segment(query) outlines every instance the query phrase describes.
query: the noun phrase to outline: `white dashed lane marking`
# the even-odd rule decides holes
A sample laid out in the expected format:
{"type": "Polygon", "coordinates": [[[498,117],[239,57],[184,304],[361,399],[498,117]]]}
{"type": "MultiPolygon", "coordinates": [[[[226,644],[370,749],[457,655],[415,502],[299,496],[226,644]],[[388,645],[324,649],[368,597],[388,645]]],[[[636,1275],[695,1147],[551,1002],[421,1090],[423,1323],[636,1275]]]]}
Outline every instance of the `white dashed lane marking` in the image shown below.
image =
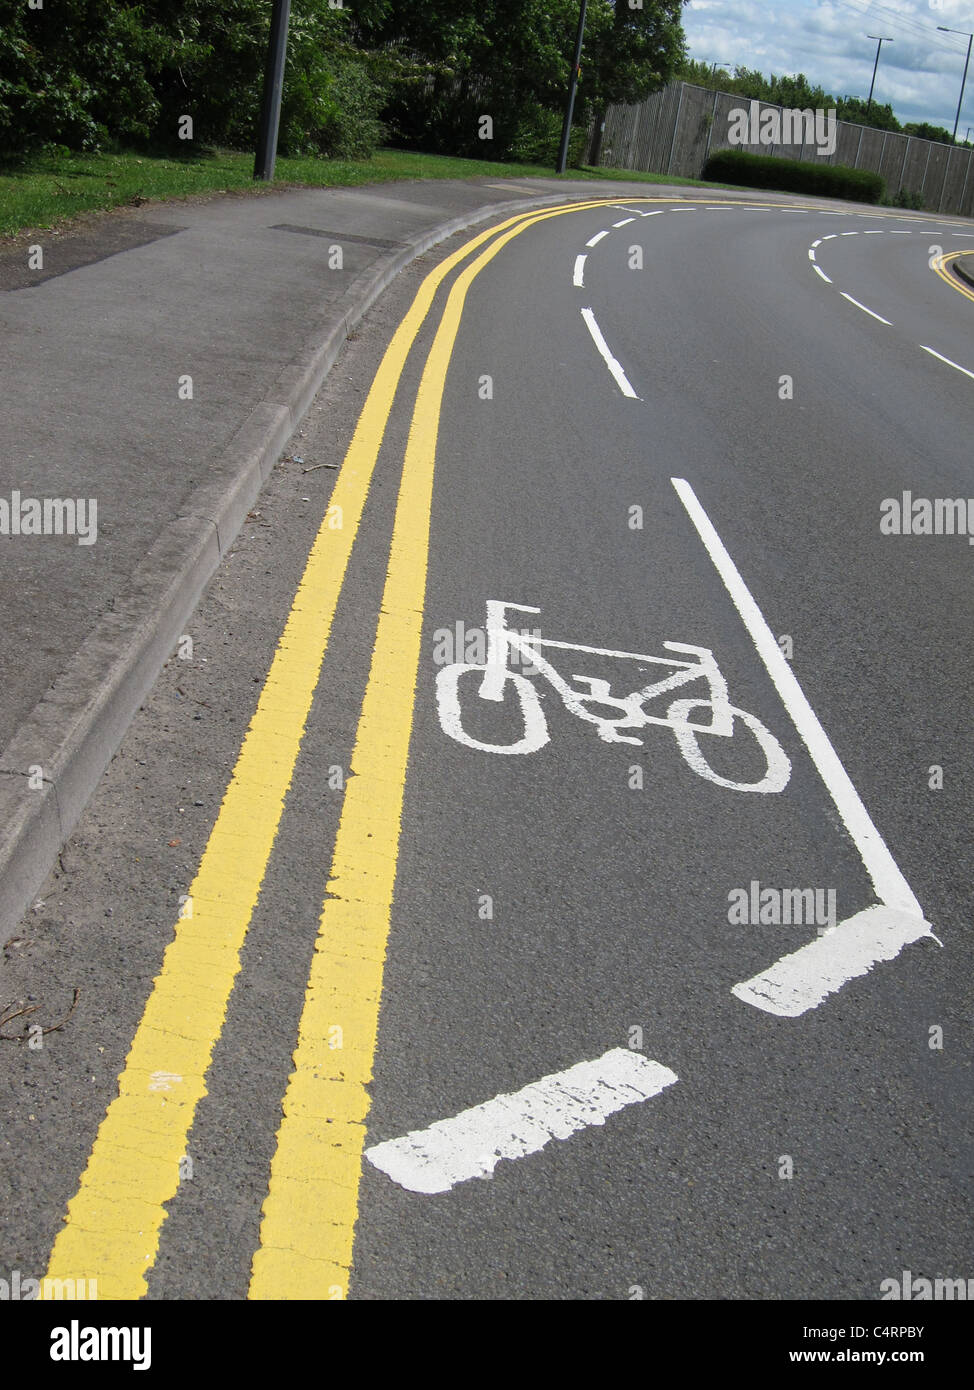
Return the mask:
{"type": "Polygon", "coordinates": [[[629,382],[621,365],[612,354],[596,321],[592,308],[583,308],[581,312],[595,344],[623,395],[632,399],[640,399],[629,382]]]}
{"type": "Polygon", "coordinates": [[[888,326],[892,326],[891,321],[876,313],[845,292],[840,292],[844,298],[864,312],[880,322],[888,326]]]}

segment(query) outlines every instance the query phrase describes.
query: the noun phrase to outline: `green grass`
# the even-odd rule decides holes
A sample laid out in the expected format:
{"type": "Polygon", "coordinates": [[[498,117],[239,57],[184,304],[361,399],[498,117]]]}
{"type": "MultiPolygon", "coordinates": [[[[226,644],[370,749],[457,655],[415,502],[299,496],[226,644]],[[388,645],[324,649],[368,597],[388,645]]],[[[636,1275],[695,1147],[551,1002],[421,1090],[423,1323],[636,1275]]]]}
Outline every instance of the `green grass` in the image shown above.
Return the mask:
{"type": "MultiPolygon", "coordinates": [[[[27,230],[63,226],[78,215],[154,200],[214,194],[233,190],[257,193],[289,186],[352,186],[410,179],[440,179],[556,177],[550,168],[456,158],[384,149],[368,160],[350,161],[311,158],[277,159],[275,183],[254,184],[252,154],[218,150],[180,159],[128,153],[73,154],[68,152],[38,156],[21,165],[0,168],[0,237],[27,230]]],[[[622,170],[584,168],[567,172],[564,179],[616,180],[714,187],[697,181],[622,170]]]]}

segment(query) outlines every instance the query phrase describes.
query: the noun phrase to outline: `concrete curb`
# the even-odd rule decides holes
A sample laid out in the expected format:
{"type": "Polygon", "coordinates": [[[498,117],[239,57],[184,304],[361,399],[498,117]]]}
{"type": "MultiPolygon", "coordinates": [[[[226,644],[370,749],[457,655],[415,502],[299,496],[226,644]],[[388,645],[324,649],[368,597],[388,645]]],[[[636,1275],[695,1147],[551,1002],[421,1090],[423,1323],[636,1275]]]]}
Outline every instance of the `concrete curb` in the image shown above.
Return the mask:
{"type": "Polygon", "coordinates": [[[64,671],[26,717],[0,756],[0,942],[13,933],[73,830],[140,705],[178,641],[204,589],[239,532],[264,483],[335,362],[348,336],[399,272],[433,246],[480,223],[555,204],[596,199],[599,189],[590,194],[550,194],[484,206],[423,232],[361,274],[346,291],[346,309],[324,315],[322,328],[279,376],[268,398],[258,404],[219,456],[207,482],[194,493],[183,515],[169,522],[133,576],[129,591],[98,623],[64,671]]]}
{"type": "Polygon", "coordinates": [[[968,284],[969,286],[974,287],[974,252],[965,252],[956,260],[952,262],[952,268],[957,276],[968,284]],[[971,258],[966,266],[964,263],[963,256],[967,256],[971,258]]]}

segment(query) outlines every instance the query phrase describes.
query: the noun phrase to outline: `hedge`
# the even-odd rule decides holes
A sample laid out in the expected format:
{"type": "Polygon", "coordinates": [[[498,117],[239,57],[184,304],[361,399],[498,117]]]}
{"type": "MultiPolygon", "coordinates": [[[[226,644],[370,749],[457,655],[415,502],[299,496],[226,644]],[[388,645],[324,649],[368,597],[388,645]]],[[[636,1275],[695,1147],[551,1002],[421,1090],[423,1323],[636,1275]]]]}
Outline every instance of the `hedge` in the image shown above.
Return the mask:
{"type": "Polygon", "coordinates": [[[885,194],[886,183],[879,174],[866,170],[750,154],[742,150],[724,150],[712,155],[705,165],[703,176],[704,180],[758,188],[766,188],[878,204],[885,194]]]}

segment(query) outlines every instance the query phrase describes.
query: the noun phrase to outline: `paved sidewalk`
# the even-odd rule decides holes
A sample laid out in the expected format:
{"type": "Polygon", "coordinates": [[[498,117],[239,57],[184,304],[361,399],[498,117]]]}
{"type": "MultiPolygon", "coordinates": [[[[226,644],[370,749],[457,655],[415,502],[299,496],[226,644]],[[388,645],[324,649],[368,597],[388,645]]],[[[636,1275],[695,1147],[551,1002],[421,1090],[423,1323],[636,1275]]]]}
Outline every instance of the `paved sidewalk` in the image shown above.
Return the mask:
{"type": "MultiPolygon", "coordinates": [[[[450,234],[546,203],[619,197],[701,197],[701,189],[636,183],[542,179],[409,182],[159,204],[113,213],[70,235],[38,234],[0,253],[0,330],[3,409],[0,415],[0,588],[4,614],[0,692],[0,930],[16,924],[76,821],[142,698],[173,650],[203,588],[232,541],[350,331],[402,267],[450,234]],[[24,535],[50,499],[77,499],[74,534],[24,535]],[[43,247],[43,268],[29,268],[28,241],[43,247]]],[[[768,194],[706,190],[706,199],[767,200],[768,194]]]]}

